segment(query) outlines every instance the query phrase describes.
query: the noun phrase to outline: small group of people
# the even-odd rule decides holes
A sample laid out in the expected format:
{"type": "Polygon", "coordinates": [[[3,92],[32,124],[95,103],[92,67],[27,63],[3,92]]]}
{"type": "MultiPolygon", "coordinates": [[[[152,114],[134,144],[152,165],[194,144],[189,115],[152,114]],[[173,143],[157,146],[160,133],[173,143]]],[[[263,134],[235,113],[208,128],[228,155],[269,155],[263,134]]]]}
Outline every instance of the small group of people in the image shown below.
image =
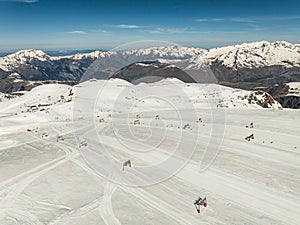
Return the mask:
{"type": "Polygon", "coordinates": [[[246,128],[252,128],[250,129],[254,128],[254,125],[252,121],[249,125],[246,125],[246,128]]]}
{"type": "Polygon", "coordinates": [[[62,141],[64,141],[64,137],[61,135],[60,134],[57,138],[57,142],[62,141]]]}
{"type": "Polygon", "coordinates": [[[196,200],[195,200],[194,204],[196,209],[199,214],[200,214],[201,210],[200,212],[200,207],[202,206],[207,207],[207,201],[206,197],[202,198],[200,197],[196,200]]]}
{"type": "MultiPolygon", "coordinates": [[[[253,133],[250,135],[245,137],[245,140],[250,141],[252,139],[254,139],[254,134],[253,133]]],[[[254,127],[254,125],[252,121],[249,125],[246,125],[246,129],[247,128],[253,129],[254,127]]]]}
{"type": "Polygon", "coordinates": [[[81,141],[79,144],[79,148],[83,147],[87,147],[88,143],[87,145],[87,141],[83,140],[85,141],[81,141]]]}
{"type": "Polygon", "coordinates": [[[43,132],[45,133],[42,133],[42,138],[47,138],[49,136],[47,132],[43,132]]]}
{"type": "MultiPolygon", "coordinates": [[[[199,198],[195,200],[194,205],[198,213],[200,214],[201,210],[200,209],[201,206],[206,207],[207,207],[207,198],[205,197],[203,198],[199,197],[199,198]]],[[[123,165],[122,170],[124,171],[126,166],[131,167],[132,167],[132,165],[131,160],[128,160],[124,162],[123,165]]]]}
{"type": "Polygon", "coordinates": [[[250,135],[246,137],[245,136],[245,140],[250,141],[252,139],[254,139],[254,134],[252,134],[250,135]]]}
{"type": "Polygon", "coordinates": [[[122,169],[124,172],[124,170],[126,166],[131,167],[132,167],[131,161],[129,160],[128,160],[123,163],[123,167],[122,169]]]}

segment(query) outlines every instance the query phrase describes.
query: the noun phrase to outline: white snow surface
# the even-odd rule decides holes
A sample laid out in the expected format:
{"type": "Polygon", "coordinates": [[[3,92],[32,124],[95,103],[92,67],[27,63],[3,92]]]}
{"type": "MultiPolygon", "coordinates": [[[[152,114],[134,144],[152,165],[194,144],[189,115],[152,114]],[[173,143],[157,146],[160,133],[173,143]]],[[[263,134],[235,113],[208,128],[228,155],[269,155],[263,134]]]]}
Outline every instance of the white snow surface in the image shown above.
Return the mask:
{"type": "Polygon", "coordinates": [[[0,224],[62,224],[66,225],[95,224],[125,224],[129,225],[154,224],[300,224],[300,126],[299,110],[280,109],[275,108],[265,109],[253,104],[249,104],[243,97],[252,93],[213,84],[187,84],[175,79],[167,79],[151,84],[140,84],[136,86],[118,79],[114,79],[107,81],[87,81],[71,88],[73,92],[77,93],[84,88],[91,90],[95,87],[100,87],[99,97],[102,100],[94,105],[94,124],[85,123],[85,114],[80,118],[72,118],[74,98],[89,101],[96,97],[91,95],[73,97],[71,102],[61,101],[61,96],[68,100],[71,86],[53,84],[40,86],[18,98],[0,103],[0,224]],[[152,165],[170,156],[182,133],[188,134],[191,140],[197,140],[195,151],[188,163],[177,173],[167,180],[150,186],[140,187],[130,187],[115,183],[97,174],[83,159],[81,152],[100,149],[105,145],[111,154],[120,161],[120,171],[124,160],[131,159],[134,168],[124,170],[124,177],[141,166],[152,165]],[[131,151],[121,144],[112,121],[111,115],[115,116],[139,138],[147,137],[152,134],[149,128],[165,137],[155,151],[147,152],[131,151]],[[206,170],[200,172],[199,167],[202,158],[206,152],[208,141],[214,135],[211,131],[214,125],[220,126],[219,122],[212,119],[212,111],[224,109],[226,118],[223,126],[225,130],[218,154],[206,170]],[[175,105],[181,105],[185,111],[196,110],[203,121],[181,121],[175,115],[176,113],[162,95],[161,87],[169,93],[168,99],[175,105]],[[201,215],[196,212],[193,203],[199,196],[208,198],[208,208],[201,208],[201,215]],[[51,104],[46,111],[24,112],[24,105],[37,105],[46,103],[51,104]],[[79,138],[87,141],[89,147],[79,148],[74,136],[74,129],[78,129],[79,138]],[[138,91],[145,91],[158,98],[136,99],[138,91]],[[180,91],[187,95],[194,108],[185,108],[186,100],[180,91]],[[142,124],[134,125],[128,122],[135,120],[138,113],[142,124]],[[186,130],[176,127],[183,123],[189,123],[191,128],[186,130]],[[248,142],[244,138],[252,133],[256,138],[248,142]],[[101,138],[94,137],[90,131],[95,128],[101,138]],[[63,135],[65,141],[56,141],[58,135],[63,135]],[[254,129],[246,128],[253,121],[254,129]],[[45,132],[49,135],[46,139],[41,135],[45,132]],[[161,123],[153,118],[158,115],[161,123]],[[132,113],[127,114],[129,106],[132,113]],[[122,100],[115,106],[117,99],[122,100]],[[83,124],[82,128],[75,124],[83,124]],[[27,129],[35,130],[27,133],[27,129]],[[129,88],[130,92],[123,92],[129,88]],[[174,84],[178,89],[174,90],[174,84]]]}

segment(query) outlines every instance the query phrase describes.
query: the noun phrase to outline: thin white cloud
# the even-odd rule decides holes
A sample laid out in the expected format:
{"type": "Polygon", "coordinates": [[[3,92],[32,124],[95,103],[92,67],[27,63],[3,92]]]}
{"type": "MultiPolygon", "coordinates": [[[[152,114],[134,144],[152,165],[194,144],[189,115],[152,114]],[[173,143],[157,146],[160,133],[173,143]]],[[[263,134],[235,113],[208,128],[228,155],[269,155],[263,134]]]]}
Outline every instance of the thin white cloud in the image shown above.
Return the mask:
{"type": "Polygon", "coordinates": [[[91,31],[91,32],[100,33],[110,33],[106,30],[100,29],[94,29],[92,30],[91,31]]]}
{"type": "Polygon", "coordinates": [[[154,28],[156,29],[152,29],[148,30],[150,34],[151,33],[156,34],[171,33],[183,33],[187,31],[189,29],[185,28],[154,28]]]}
{"type": "Polygon", "coordinates": [[[182,34],[187,33],[191,34],[196,33],[208,33],[210,32],[189,28],[155,28],[151,29],[144,30],[142,31],[147,32],[153,34],[182,34]]]}
{"type": "Polygon", "coordinates": [[[130,24],[132,25],[126,24],[121,24],[119,25],[112,25],[112,27],[124,29],[134,29],[143,28],[143,26],[134,25],[130,24]]]}
{"type": "Polygon", "coordinates": [[[200,19],[196,19],[197,22],[216,22],[223,21],[226,19],[224,18],[202,18],[200,19]]]}
{"type": "Polygon", "coordinates": [[[255,18],[259,21],[260,19],[260,21],[267,20],[271,21],[272,20],[278,21],[291,20],[295,20],[300,19],[300,15],[293,15],[289,16],[271,16],[263,17],[259,17],[255,18]]]}
{"type": "Polygon", "coordinates": [[[40,0],[0,0],[1,1],[9,2],[13,2],[28,3],[35,3],[39,1],[40,0]]]}
{"type": "Polygon", "coordinates": [[[232,22],[249,23],[253,23],[267,21],[280,21],[291,20],[300,19],[300,15],[295,15],[293,16],[269,16],[251,17],[238,17],[220,18],[200,18],[195,20],[195,21],[200,22],[232,22]]]}
{"type": "Polygon", "coordinates": [[[206,18],[196,19],[197,22],[238,22],[245,23],[254,22],[256,21],[252,18],[248,18],[244,17],[246,18],[206,18]]]}
{"type": "Polygon", "coordinates": [[[73,30],[75,31],[65,32],[69,34],[73,34],[86,35],[87,33],[87,32],[79,30],[73,30]]]}

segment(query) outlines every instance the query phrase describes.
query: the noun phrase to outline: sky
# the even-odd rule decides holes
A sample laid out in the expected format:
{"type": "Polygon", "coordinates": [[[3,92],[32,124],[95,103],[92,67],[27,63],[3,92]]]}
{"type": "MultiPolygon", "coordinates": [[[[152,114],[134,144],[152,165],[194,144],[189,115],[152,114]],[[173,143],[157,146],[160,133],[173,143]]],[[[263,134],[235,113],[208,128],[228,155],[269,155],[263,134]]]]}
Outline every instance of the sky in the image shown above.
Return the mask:
{"type": "Polygon", "coordinates": [[[161,42],[168,42],[184,46],[209,48],[262,40],[271,41],[282,40],[294,43],[300,43],[300,0],[271,1],[243,0],[238,1],[234,0],[209,0],[205,1],[197,0],[138,0],[125,1],[117,0],[6,0],[0,0],[0,51],[14,50],[31,48],[48,50],[69,49],[105,49],[109,50],[123,44],[139,41],[154,40],[161,42]]]}

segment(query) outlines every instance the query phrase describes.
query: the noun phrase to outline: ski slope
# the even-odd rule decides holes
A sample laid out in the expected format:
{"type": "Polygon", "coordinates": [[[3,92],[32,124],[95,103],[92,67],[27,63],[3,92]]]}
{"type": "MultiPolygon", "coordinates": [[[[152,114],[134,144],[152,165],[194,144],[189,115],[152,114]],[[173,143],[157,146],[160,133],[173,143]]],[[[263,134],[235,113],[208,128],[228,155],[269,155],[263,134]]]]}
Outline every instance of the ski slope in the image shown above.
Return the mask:
{"type": "Polygon", "coordinates": [[[70,87],[65,85],[42,85],[21,97],[0,102],[0,203],[0,224],[126,224],[130,225],[149,224],[300,224],[300,196],[300,119],[298,110],[278,109],[280,105],[275,104],[268,109],[264,109],[255,104],[251,104],[242,97],[250,93],[246,91],[203,84],[185,84],[173,79],[151,84],[141,84],[134,86],[118,79],[109,81],[87,81],[73,88],[74,96],[69,96],[70,87]],[[197,213],[192,202],[200,196],[208,198],[208,208],[201,208],[201,214],[197,213]],[[183,163],[177,171],[169,172],[174,168],[156,166],[175,156],[175,162],[183,163]],[[27,112],[24,104],[30,105],[49,104],[46,111],[27,112]],[[204,169],[200,167],[209,151],[216,154],[204,169]],[[127,167],[122,172],[122,163],[129,159],[133,164],[132,168],[127,167]],[[255,138],[248,141],[243,138],[253,133],[255,138]],[[80,140],[85,140],[89,146],[79,146],[80,140]],[[197,115],[196,119],[190,116],[192,111],[197,115]],[[95,98],[93,90],[100,89],[95,98]],[[78,95],[85,88],[90,91],[78,95]],[[175,148],[182,148],[176,156],[175,148]],[[215,132],[215,127],[225,132],[215,132]],[[252,121],[255,128],[248,128],[252,121]],[[57,136],[62,136],[64,140],[58,140],[57,136]],[[139,124],[134,124],[134,120],[139,120],[139,124]],[[110,158],[116,160],[111,164],[110,158]],[[158,180],[165,175],[166,179],[158,180]],[[60,100],[62,95],[66,101],[60,100]],[[42,137],[45,132],[48,136],[42,137]]]}

